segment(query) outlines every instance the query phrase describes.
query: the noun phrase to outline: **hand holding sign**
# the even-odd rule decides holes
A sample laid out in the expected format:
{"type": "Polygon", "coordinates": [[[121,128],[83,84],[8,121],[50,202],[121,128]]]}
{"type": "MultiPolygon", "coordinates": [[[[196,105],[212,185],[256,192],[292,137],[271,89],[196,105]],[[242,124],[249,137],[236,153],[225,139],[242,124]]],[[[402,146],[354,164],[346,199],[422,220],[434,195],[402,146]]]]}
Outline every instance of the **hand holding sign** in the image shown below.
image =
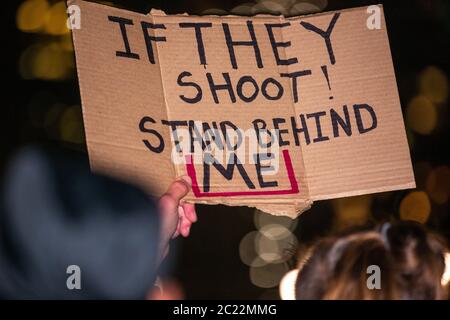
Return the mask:
{"type": "Polygon", "coordinates": [[[167,191],[163,194],[159,200],[158,205],[160,216],[161,225],[160,244],[160,254],[162,259],[167,255],[169,248],[169,241],[181,234],[181,235],[185,237],[189,236],[191,225],[197,221],[197,217],[194,205],[183,201],[183,199],[191,189],[192,183],[191,179],[187,176],[183,176],[171,184],[167,191]]]}
{"type": "MultiPolygon", "coordinates": [[[[257,16],[253,17],[166,15],[158,10],[145,15],[78,0],[69,0],[81,8],[84,28],[73,31],[88,150],[92,168],[142,186],[157,195],[163,194],[176,176],[189,175],[194,185],[184,199],[197,203],[253,206],[268,212],[295,217],[317,200],[415,187],[384,19],[376,30],[367,27],[367,8],[359,8],[299,17],[257,16]]],[[[180,221],[179,232],[183,235],[188,234],[187,226],[180,221]]],[[[182,205],[185,217],[191,217],[191,209],[182,205]]]]}

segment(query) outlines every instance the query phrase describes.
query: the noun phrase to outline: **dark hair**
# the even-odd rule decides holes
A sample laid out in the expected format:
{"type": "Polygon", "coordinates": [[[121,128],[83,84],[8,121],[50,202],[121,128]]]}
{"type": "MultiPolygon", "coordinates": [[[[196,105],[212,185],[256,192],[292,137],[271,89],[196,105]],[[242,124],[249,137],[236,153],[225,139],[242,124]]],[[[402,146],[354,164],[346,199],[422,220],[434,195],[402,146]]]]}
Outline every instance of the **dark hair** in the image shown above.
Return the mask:
{"type": "Polygon", "coordinates": [[[388,223],[375,230],[355,232],[344,236],[324,239],[314,246],[310,257],[304,265],[299,273],[296,284],[296,299],[444,299],[446,295],[440,281],[445,270],[445,247],[437,237],[426,231],[422,225],[412,222],[398,222],[390,224],[388,223]],[[371,289],[367,284],[369,266],[377,266],[380,271],[380,288],[371,289]]]}

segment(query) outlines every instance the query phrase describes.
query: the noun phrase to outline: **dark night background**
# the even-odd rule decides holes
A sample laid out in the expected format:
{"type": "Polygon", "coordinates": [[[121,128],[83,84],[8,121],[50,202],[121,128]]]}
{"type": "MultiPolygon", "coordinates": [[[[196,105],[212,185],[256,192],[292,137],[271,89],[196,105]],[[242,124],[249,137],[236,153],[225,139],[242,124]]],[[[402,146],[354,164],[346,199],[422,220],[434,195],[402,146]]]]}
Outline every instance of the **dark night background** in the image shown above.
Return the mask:
{"type": "MultiPolygon", "coordinates": [[[[304,1],[318,5],[321,11],[327,11],[383,3],[397,81],[416,177],[417,189],[328,201],[317,202],[311,209],[300,216],[291,227],[294,241],[288,244],[293,246],[284,262],[257,267],[250,277],[250,267],[242,262],[239,249],[241,241],[248,232],[257,231],[254,220],[265,221],[271,218],[250,208],[242,207],[232,208],[221,206],[198,206],[199,221],[193,228],[190,238],[177,240],[179,256],[176,260],[172,276],[182,288],[185,298],[278,298],[277,280],[286,270],[295,266],[296,248],[302,249],[321,236],[335,233],[345,228],[392,219],[416,219],[450,239],[450,225],[448,200],[450,179],[449,167],[449,132],[448,79],[450,72],[450,1],[444,0],[378,1],[338,0],[320,1],[304,1]]],[[[41,0],[3,1],[1,12],[2,27],[1,64],[2,89],[0,162],[2,170],[11,154],[21,146],[34,143],[61,147],[79,151],[87,156],[82,123],[79,91],[69,34],[62,34],[54,29],[25,30],[19,21],[18,10],[23,2],[34,1],[37,6],[41,0]],[[39,68],[33,68],[33,61],[47,61],[39,68]]],[[[163,9],[167,14],[178,13],[202,14],[206,9],[217,8],[229,12],[243,1],[194,0],[180,1],[121,0],[107,2],[112,5],[144,13],[153,8],[163,9]]],[[[272,218],[271,223],[289,224],[285,220],[272,218]]],[[[50,0],[49,7],[59,2],[50,0]]]]}

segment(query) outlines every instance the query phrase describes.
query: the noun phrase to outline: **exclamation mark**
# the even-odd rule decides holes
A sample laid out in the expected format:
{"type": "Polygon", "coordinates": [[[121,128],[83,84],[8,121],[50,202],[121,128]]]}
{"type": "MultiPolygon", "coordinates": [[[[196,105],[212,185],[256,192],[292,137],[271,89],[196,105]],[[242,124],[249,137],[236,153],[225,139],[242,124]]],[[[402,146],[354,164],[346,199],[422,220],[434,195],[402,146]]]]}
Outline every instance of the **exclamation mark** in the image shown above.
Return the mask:
{"type": "MultiPolygon", "coordinates": [[[[331,91],[331,88],[328,74],[327,67],[328,66],[325,65],[321,66],[322,71],[326,79],[329,90],[331,91]]],[[[334,97],[330,95],[329,99],[332,100],[333,98],[334,97]]]]}

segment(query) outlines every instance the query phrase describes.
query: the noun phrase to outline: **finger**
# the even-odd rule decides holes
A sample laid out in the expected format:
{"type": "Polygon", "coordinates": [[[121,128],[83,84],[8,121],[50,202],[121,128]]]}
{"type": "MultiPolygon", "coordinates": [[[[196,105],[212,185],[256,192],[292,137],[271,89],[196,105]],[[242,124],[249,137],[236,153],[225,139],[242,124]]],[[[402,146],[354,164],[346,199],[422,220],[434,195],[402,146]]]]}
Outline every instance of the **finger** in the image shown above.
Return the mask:
{"type": "Polygon", "coordinates": [[[179,205],[179,202],[183,196],[184,196],[188,193],[190,189],[191,181],[190,177],[186,176],[183,176],[169,186],[169,188],[165,194],[163,194],[158,203],[160,212],[161,212],[165,215],[171,215],[176,213],[179,205]]]}
{"type": "Polygon", "coordinates": [[[183,208],[185,213],[185,217],[191,221],[193,223],[194,223],[198,220],[197,215],[195,209],[195,205],[193,204],[182,202],[181,205],[183,208]]]}
{"type": "Polygon", "coordinates": [[[187,219],[185,217],[184,209],[180,206],[178,208],[178,221],[176,230],[173,237],[171,238],[173,238],[177,237],[180,233],[183,220],[183,219],[187,219]]]}
{"type": "Polygon", "coordinates": [[[191,188],[192,182],[191,178],[188,176],[183,176],[179,178],[179,179],[172,183],[166,193],[166,194],[171,196],[178,203],[185,196],[187,195],[191,188]]]}
{"type": "Polygon", "coordinates": [[[190,233],[190,226],[186,227],[185,227],[183,235],[184,237],[188,237],[190,233]]]}
{"type": "Polygon", "coordinates": [[[170,195],[166,193],[160,198],[158,202],[159,210],[163,215],[169,215],[173,214],[177,212],[178,203],[179,202],[170,195]]]}
{"type": "Polygon", "coordinates": [[[181,234],[183,237],[187,237],[189,236],[191,224],[189,223],[185,223],[187,224],[182,225],[181,230],[181,234]]]}
{"type": "Polygon", "coordinates": [[[177,226],[175,231],[173,235],[172,234],[172,239],[173,239],[179,236],[180,235],[181,219],[178,219],[177,226]]]}
{"type": "Polygon", "coordinates": [[[190,229],[192,224],[186,217],[184,217],[181,222],[180,228],[180,232],[183,237],[187,237],[189,234],[190,229]]]}

